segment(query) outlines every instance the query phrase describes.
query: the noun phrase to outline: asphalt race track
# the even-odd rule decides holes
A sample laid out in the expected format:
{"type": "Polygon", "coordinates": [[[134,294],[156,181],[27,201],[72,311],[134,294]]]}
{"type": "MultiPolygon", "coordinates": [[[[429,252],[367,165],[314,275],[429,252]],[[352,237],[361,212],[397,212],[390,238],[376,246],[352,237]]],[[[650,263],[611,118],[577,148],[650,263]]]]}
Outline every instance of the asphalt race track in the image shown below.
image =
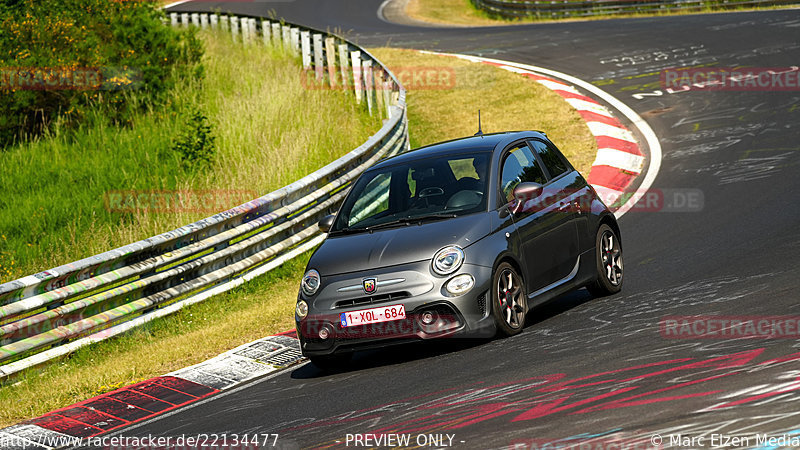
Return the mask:
{"type": "MultiPolygon", "coordinates": [[[[663,148],[662,166],[652,190],[664,199],[655,208],[631,210],[620,221],[625,252],[626,280],[622,294],[596,300],[582,290],[530,314],[527,329],[515,338],[473,342],[455,341],[395,348],[359,354],[350,371],[323,375],[310,363],[215,397],[194,406],[118,432],[121,436],[277,433],[280,449],[354,445],[347,434],[410,434],[410,446],[473,448],[541,448],[546,443],[560,440],[562,446],[591,442],[594,448],[654,448],[653,444],[678,448],[740,448],[728,439],[761,433],[774,438],[800,430],[800,352],[797,328],[778,329],[784,336],[737,339],[669,335],[663,325],[672,316],[787,316],[800,317],[797,283],[800,264],[800,91],[695,91],[671,93],[660,90],[659,72],[667,68],[704,65],[785,68],[800,65],[800,9],[484,28],[414,28],[386,23],[375,14],[383,0],[297,0],[289,2],[193,3],[177,6],[172,11],[210,9],[263,15],[272,10],[287,20],[321,28],[340,29],[363,45],[405,47],[472,54],[550,68],[593,82],[637,111],[657,133],[663,148]],[[686,206],[687,198],[703,200],[686,206]]],[[[749,440],[747,447],[758,447],[765,442],[749,440]]]]}

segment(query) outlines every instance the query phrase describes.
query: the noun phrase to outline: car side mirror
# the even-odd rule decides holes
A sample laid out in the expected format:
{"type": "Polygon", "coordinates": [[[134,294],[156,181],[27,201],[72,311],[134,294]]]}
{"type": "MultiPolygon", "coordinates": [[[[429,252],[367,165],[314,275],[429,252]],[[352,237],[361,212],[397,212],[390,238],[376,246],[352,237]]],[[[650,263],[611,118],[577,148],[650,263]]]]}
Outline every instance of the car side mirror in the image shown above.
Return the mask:
{"type": "Polygon", "coordinates": [[[328,215],[323,218],[318,222],[318,226],[321,231],[325,233],[329,232],[333,224],[335,217],[335,215],[328,215]]]}
{"type": "Polygon", "coordinates": [[[523,208],[526,202],[532,199],[539,197],[543,191],[543,187],[541,184],[532,182],[522,182],[513,189],[513,195],[514,199],[510,209],[513,215],[519,213],[523,208]]]}

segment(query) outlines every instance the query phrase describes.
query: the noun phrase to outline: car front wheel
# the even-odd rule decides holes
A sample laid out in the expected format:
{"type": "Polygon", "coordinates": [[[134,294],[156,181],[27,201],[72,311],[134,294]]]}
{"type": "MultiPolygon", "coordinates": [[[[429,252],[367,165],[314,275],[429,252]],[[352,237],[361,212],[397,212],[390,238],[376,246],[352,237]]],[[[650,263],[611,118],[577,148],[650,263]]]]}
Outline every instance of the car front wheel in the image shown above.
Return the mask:
{"type": "Polygon", "coordinates": [[[620,291],[623,283],[623,261],[621,241],[612,228],[603,223],[598,230],[596,238],[596,253],[597,279],[587,286],[588,291],[596,297],[611,295],[620,291]]]}
{"type": "Polygon", "coordinates": [[[495,271],[493,278],[492,311],[498,334],[506,336],[516,335],[523,330],[525,319],[527,299],[521,276],[511,264],[504,262],[499,265],[495,271]]]}

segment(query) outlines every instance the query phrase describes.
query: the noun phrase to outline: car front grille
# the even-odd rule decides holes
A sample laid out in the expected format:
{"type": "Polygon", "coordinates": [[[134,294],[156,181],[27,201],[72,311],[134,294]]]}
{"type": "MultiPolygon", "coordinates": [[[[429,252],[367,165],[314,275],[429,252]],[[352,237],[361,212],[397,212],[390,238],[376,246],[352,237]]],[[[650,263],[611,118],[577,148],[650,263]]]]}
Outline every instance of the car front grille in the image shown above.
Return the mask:
{"type": "Polygon", "coordinates": [[[400,292],[396,292],[370,296],[344,300],[339,301],[335,303],[334,308],[347,308],[355,306],[367,305],[379,303],[391,302],[401,300],[411,296],[410,292],[402,291],[400,292]]]}

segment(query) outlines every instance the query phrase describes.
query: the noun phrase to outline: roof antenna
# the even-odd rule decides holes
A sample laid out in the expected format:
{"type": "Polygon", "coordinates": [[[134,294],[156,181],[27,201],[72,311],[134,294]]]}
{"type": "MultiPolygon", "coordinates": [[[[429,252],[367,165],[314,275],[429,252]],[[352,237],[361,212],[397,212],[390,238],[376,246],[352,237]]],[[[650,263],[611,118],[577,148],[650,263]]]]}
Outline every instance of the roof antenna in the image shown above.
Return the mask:
{"type": "Polygon", "coordinates": [[[481,121],[480,110],[478,110],[478,121],[479,129],[477,133],[473,136],[482,136],[483,134],[481,127],[481,121]]]}

